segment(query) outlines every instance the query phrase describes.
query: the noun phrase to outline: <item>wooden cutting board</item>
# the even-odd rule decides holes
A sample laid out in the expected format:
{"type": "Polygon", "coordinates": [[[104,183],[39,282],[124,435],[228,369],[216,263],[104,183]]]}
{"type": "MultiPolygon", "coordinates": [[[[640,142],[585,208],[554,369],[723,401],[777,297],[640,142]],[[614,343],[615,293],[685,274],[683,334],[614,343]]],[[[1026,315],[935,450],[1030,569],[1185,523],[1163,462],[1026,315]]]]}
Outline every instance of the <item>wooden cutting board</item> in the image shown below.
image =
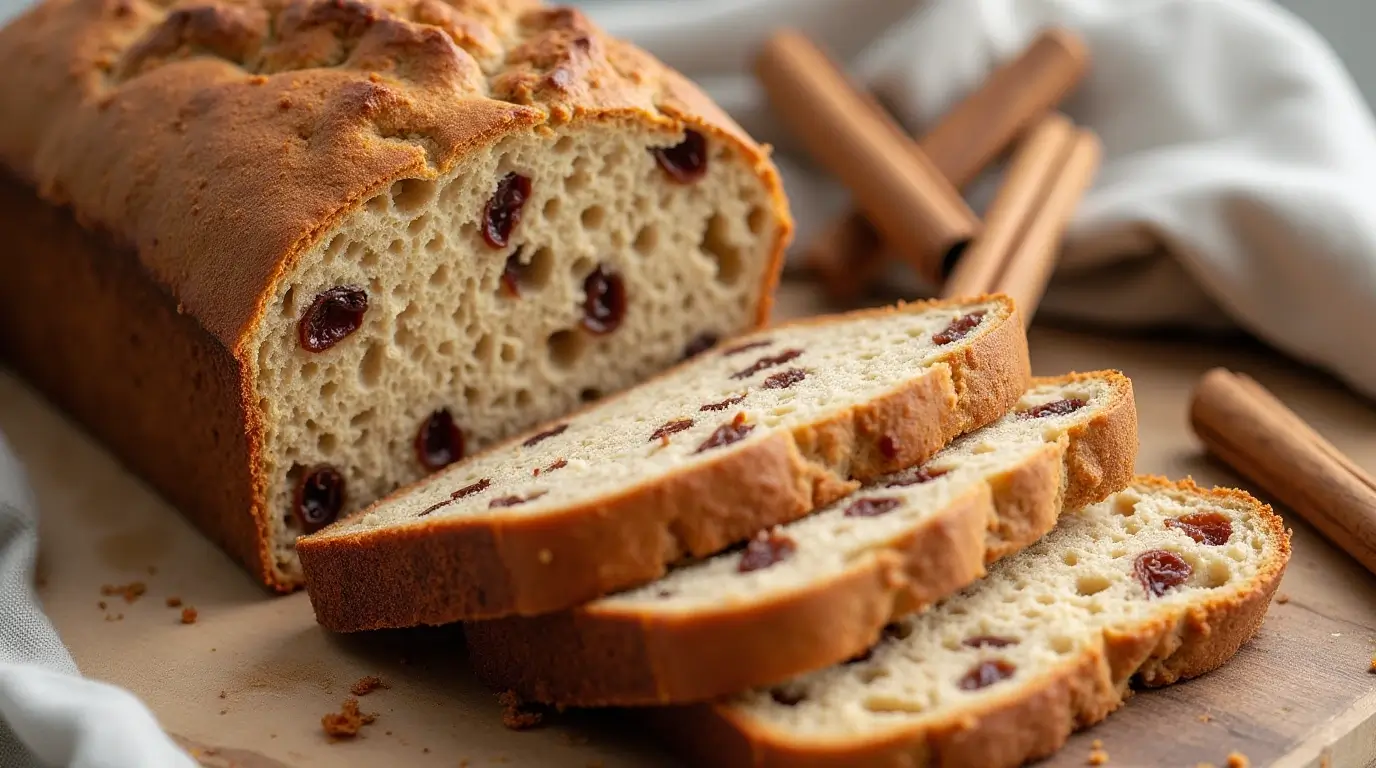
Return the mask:
{"type": "MultiPolygon", "coordinates": [[[[40,594],[84,673],[128,687],[152,708],[166,728],[193,746],[210,765],[375,766],[503,765],[626,768],[677,764],[618,713],[579,714],[544,729],[518,733],[503,728],[494,698],[467,675],[459,633],[444,628],[335,638],[316,628],[304,594],[271,599],[180,517],[24,384],[0,370],[0,427],[28,467],[43,514],[40,594]],[[379,674],[388,686],[361,699],[363,711],[379,714],[356,741],[330,743],[319,728],[322,714],[337,710],[354,680],[379,674]],[[101,586],[142,582],[148,591],[133,602],[100,593],[101,586]],[[197,622],[182,625],[180,608],[166,607],[169,596],[197,609],[197,622]]],[[[1247,754],[1253,766],[1376,767],[1376,675],[1368,672],[1376,646],[1376,581],[1292,514],[1285,515],[1294,532],[1292,564],[1261,633],[1228,666],[1194,681],[1138,695],[1102,725],[1075,737],[1047,766],[1084,766],[1096,738],[1117,766],[1222,765],[1231,750],[1247,754]]],[[[1243,484],[1233,473],[1203,456],[1185,421],[1189,393],[1200,372],[1219,363],[1249,373],[1274,391],[1362,465],[1376,470],[1376,406],[1250,343],[1113,337],[1039,327],[1032,332],[1034,370],[1041,375],[1116,366],[1134,379],[1141,425],[1140,470],[1212,484],[1243,484]]],[[[815,313],[819,305],[806,287],[786,284],[777,316],[815,313]]]]}

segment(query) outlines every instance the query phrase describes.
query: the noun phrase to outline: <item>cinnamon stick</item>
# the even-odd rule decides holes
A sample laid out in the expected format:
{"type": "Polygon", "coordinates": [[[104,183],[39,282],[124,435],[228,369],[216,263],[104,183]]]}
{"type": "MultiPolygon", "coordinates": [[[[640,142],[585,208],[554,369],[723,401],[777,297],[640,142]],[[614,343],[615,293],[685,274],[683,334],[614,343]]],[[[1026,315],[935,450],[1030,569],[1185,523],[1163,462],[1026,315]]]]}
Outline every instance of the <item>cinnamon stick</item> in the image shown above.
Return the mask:
{"type": "MultiPolygon", "coordinates": [[[[918,147],[958,191],[968,185],[1004,150],[1079,85],[1087,69],[1089,57],[1084,41],[1070,30],[1053,28],[1042,31],[1018,56],[997,68],[978,89],[961,101],[925,135],[917,140],[918,147]]],[[[851,211],[822,229],[806,251],[806,262],[822,279],[824,287],[833,298],[847,300],[864,290],[883,270],[887,262],[882,244],[869,245],[865,230],[873,229],[859,212],[851,211]]],[[[944,265],[944,274],[950,272],[956,259],[944,265]]]]}
{"type": "Polygon", "coordinates": [[[1195,389],[1190,412],[1191,427],[1207,448],[1237,471],[1301,515],[1325,536],[1376,575],[1376,481],[1262,386],[1246,376],[1219,368],[1206,372],[1195,389]]]}
{"type": "Polygon", "coordinates": [[[765,45],[757,63],[757,75],[778,114],[798,136],[809,153],[849,189],[860,208],[897,253],[930,279],[939,280],[947,253],[969,241],[980,228],[979,221],[959,193],[891,119],[873,106],[872,99],[858,91],[820,49],[800,34],[786,30],[775,34],[765,45]]]}

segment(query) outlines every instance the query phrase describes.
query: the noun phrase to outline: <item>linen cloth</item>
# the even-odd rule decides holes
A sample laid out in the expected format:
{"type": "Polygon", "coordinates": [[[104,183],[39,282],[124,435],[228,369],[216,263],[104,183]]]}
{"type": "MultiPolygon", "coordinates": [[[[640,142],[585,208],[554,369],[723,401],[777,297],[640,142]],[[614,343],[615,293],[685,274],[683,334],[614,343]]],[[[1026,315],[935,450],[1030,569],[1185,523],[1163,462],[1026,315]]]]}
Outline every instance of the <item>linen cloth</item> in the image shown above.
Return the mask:
{"type": "MultiPolygon", "coordinates": [[[[1041,312],[1096,324],[1122,326],[1173,325],[1209,329],[1242,327],[1300,360],[1327,368],[1360,391],[1376,397],[1376,360],[1371,341],[1376,312],[1376,128],[1356,89],[1328,46],[1295,17],[1260,0],[594,0],[580,4],[610,33],[630,38],[698,81],[754,135],[775,145],[803,242],[846,203],[846,195],[799,158],[785,129],[774,123],[747,72],[761,38],[778,23],[794,26],[825,45],[886,100],[914,134],[931,124],[1000,62],[1017,53],[1041,25],[1065,24],[1086,37],[1094,60],[1087,80],[1064,110],[1104,139],[1105,166],[1069,228],[1062,261],[1041,312]]],[[[82,677],[39,607],[32,585],[38,514],[17,464],[0,438],[0,766],[155,767],[193,765],[162,732],[152,714],[126,691],[82,677]]],[[[929,289],[898,269],[890,277],[892,289],[915,296],[929,289]]],[[[977,184],[970,196],[978,208],[990,195],[993,179],[977,184]]],[[[0,20],[22,6],[17,0],[0,0],[0,20]]]]}

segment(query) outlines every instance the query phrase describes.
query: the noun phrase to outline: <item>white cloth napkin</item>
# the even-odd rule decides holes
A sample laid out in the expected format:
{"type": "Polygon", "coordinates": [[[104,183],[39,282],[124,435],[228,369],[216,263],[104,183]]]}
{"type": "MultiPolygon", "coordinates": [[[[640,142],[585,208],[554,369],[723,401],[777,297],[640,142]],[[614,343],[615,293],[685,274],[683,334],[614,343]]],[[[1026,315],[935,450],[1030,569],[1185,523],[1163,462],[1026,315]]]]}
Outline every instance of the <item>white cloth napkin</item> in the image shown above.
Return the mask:
{"type": "MultiPolygon", "coordinates": [[[[911,130],[920,132],[1046,23],[1066,24],[1087,37],[1094,60],[1090,76],[1066,111],[1102,135],[1107,162],[1068,232],[1066,252],[1042,312],[1108,325],[1240,326],[1304,361],[1326,367],[1358,389],[1376,397],[1376,359],[1370,338],[1376,323],[1376,153],[1376,132],[1366,108],[1329,48],[1302,23],[1263,0],[757,0],[594,0],[580,3],[607,30],[640,43],[700,82],[752,133],[777,145],[802,242],[847,201],[843,192],[789,153],[789,134],[771,121],[748,73],[750,58],[769,29],[784,22],[818,39],[885,95],[911,130]]],[[[81,677],[38,605],[31,583],[36,546],[36,510],[17,467],[0,440],[0,766],[63,765],[81,768],[186,766],[193,763],[165,737],[152,715],[125,691],[81,677]]],[[[925,289],[897,270],[893,287],[915,296],[925,289]]],[[[0,0],[0,20],[22,7],[22,0],[0,0]]],[[[988,181],[971,193],[977,205],[988,197],[988,181]]]]}
{"type": "MultiPolygon", "coordinates": [[[[1086,37],[1093,61],[1086,81],[1064,110],[1099,134],[1105,144],[1105,164],[1069,228],[1061,263],[1040,312],[1091,326],[1217,328],[1241,327],[1299,360],[1328,369],[1356,389],[1376,398],[1376,133],[1368,107],[1329,46],[1298,18],[1265,0],[739,0],[589,0],[581,5],[608,30],[636,41],[700,82],[760,139],[775,142],[798,223],[799,245],[848,202],[829,180],[799,162],[786,127],[775,124],[747,71],[762,38],[779,23],[801,29],[848,65],[857,80],[877,90],[912,132],[921,133],[1047,24],[1066,25],[1086,37]]],[[[913,298],[929,291],[905,270],[894,269],[889,287],[913,298]]],[[[970,194],[977,207],[988,199],[994,179],[985,179],[970,194]]]]}

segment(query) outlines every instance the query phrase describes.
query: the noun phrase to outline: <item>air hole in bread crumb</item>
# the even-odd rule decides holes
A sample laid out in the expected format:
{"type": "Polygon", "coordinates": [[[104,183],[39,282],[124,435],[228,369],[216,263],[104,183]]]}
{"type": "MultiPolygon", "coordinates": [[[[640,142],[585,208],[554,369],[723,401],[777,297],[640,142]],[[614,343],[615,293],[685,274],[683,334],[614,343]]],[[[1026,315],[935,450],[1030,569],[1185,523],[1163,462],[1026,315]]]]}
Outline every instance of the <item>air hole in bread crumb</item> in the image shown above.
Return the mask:
{"type": "Polygon", "coordinates": [[[295,317],[297,313],[295,306],[295,285],[288,288],[282,299],[281,309],[284,317],[295,317]]]}
{"type": "Polygon", "coordinates": [[[562,205],[561,199],[557,197],[550,197],[544,204],[542,208],[542,213],[544,218],[551,221],[559,216],[562,205]]]}
{"type": "Polygon", "coordinates": [[[1057,601],[1052,595],[1043,593],[1044,594],[1038,594],[1035,599],[1039,604],[1046,605],[1052,605],[1057,601]]]}
{"type": "Polygon", "coordinates": [[[485,364],[489,364],[494,361],[495,344],[490,334],[483,334],[478,340],[475,345],[474,352],[475,357],[481,362],[485,364]]]}
{"type": "Polygon", "coordinates": [[[449,276],[449,268],[447,264],[440,264],[430,276],[429,283],[433,286],[440,286],[448,282],[449,276]]]}
{"type": "Polygon", "coordinates": [[[333,397],[338,392],[338,382],[335,380],[327,380],[320,385],[319,392],[320,399],[327,400],[333,397]]]}
{"type": "Polygon", "coordinates": [[[1073,639],[1065,636],[1054,636],[1050,638],[1050,645],[1053,651],[1058,654],[1063,655],[1067,654],[1074,650],[1074,643],[1073,639]]]}
{"type": "Polygon", "coordinates": [[[377,195],[367,201],[365,205],[368,211],[376,214],[380,214],[386,212],[390,206],[389,198],[385,195],[377,195]]]}
{"type": "Polygon", "coordinates": [[[586,257],[580,256],[571,263],[570,270],[571,274],[581,282],[590,273],[596,265],[594,261],[586,257]]]}
{"type": "MultiPolygon", "coordinates": [[[[429,238],[424,244],[424,248],[427,252],[434,253],[438,253],[444,248],[446,241],[443,233],[436,233],[429,238]]],[[[432,283],[434,282],[432,277],[432,283]]]]}
{"type": "Polygon", "coordinates": [[[1211,589],[1225,585],[1230,579],[1232,575],[1230,566],[1228,562],[1220,559],[1210,561],[1206,570],[1208,580],[1207,584],[1211,589]]]}
{"type": "Polygon", "coordinates": [[[322,454],[328,455],[334,453],[338,445],[338,439],[333,433],[321,433],[317,439],[317,450],[322,454]]]}
{"type": "Polygon", "coordinates": [[[515,361],[518,354],[518,348],[515,343],[508,341],[504,341],[501,347],[500,356],[503,362],[511,363],[515,361]]]}
{"type": "Polygon", "coordinates": [[[386,358],[386,350],[380,343],[371,343],[360,364],[359,371],[360,383],[367,387],[372,387],[377,385],[381,378],[386,358]]]}
{"type": "Polygon", "coordinates": [[[313,362],[308,362],[301,367],[300,371],[303,378],[308,379],[313,379],[319,374],[319,366],[313,362]]]}
{"type": "Polygon", "coordinates": [[[602,393],[599,389],[593,388],[585,388],[580,391],[580,400],[585,403],[590,403],[602,398],[602,393]]]}
{"type": "Polygon", "coordinates": [[[433,201],[436,190],[436,185],[433,181],[421,179],[404,179],[393,184],[390,193],[392,201],[396,208],[403,213],[412,213],[425,207],[433,201]]]}
{"type": "Polygon", "coordinates": [[[726,285],[732,285],[738,281],[743,270],[743,259],[739,248],[729,241],[727,220],[719,214],[714,214],[708,223],[700,243],[700,249],[716,263],[716,279],[726,285]]]}
{"type": "Polygon", "coordinates": [[[1079,557],[1077,553],[1073,551],[1067,551],[1062,558],[1065,565],[1069,566],[1073,566],[1077,565],[1079,561],[1079,557]]]}
{"type": "Polygon", "coordinates": [[[884,668],[876,666],[867,666],[857,671],[856,676],[862,683],[869,684],[889,676],[889,672],[884,668]]]}
{"type": "Polygon", "coordinates": [[[564,185],[567,192],[574,193],[581,192],[591,184],[592,176],[587,170],[578,169],[570,176],[565,179],[564,185]]]}
{"type": "Polygon", "coordinates": [[[405,243],[402,239],[398,238],[393,240],[392,240],[387,249],[390,254],[400,257],[406,253],[405,243]]]}
{"type": "Polygon", "coordinates": [[[533,395],[529,390],[525,389],[517,390],[515,401],[517,407],[524,408],[528,408],[533,402],[533,395]]]}
{"type": "Polygon", "coordinates": [[[436,353],[442,356],[448,357],[454,354],[455,347],[452,340],[446,340],[439,343],[436,348],[436,353]]]}
{"type": "Polygon", "coordinates": [[[478,389],[474,387],[465,387],[463,391],[464,401],[470,406],[474,406],[478,404],[480,395],[478,389]]]}
{"type": "Polygon", "coordinates": [[[1112,580],[1101,574],[1088,574],[1078,577],[1076,584],[1076,588],[1079,595],[1084,596],[1090,596],[1108,589],[1112,584],[1112,580]]]}
{"type": "Polygon", "coordinates": [[[424,214],[410,221],[408,228],[408,232],[412,237],[417,237],[429,227],[431,222],[431,218],[429,214],[424,214]]]}
{"type": "Polygon", "coordinates": [[[747,225],[751,234],[758,235],[762,233],[768,221],[768,214],[763,207],[756,206],[751,209],[747,217],[747,225]]]}
{"type": "Polygon", "coordinates": [[[356,429],[363,427],[371,423],[376,416],[376,412],[374,408],[369,408],[355,414],[350,420],[350,426],[356,429]]]}
{"type": "Polygon", "coordinates": [[[592,205],[582,211],[580,218],[581,223],[584,229],[598,229],[603,225],[606,215],[605,209],[599,205],[592,205]]]}
{"type": "Polygon", "coordinates": [[[867,711],[874,713],[919,713],[925,710],[923,703],[890,695],[874,695],[863,700],[862,705],[867,711]]]}
{"type": "Polygon", "coordinates": [[[557,367],[564,369],[570,368],[576,363],[586,346],[586,340],[583,334],[576,331],[566,329],[555,332],[548,337],[547,346],[550,359],[557,367]]]}
{"type": "Polygon", "coordinates": [[[1130,516],[1135,514],[1137,502],[1140,500],[1137,496],[1128,492],[1121,492],[1114,498],[1113,511],[1118,514],[1124,516],[1130,516]]]}
{"type": "Polygon", "coordinates": [[[569,136],[563,136],[557,140],[553,146],[553,151],[557,153],[567,153],[572,151],[575,143],[573,138],[569,136]]]}
{"type": "Polygon", "coordinates": [[[634,249],[641,255],[648,255],[655,250],[659,243],[660,235],[658,227],[656,223],[651,222],[646,224],[638,231],[633,244],[634,249]]]}

